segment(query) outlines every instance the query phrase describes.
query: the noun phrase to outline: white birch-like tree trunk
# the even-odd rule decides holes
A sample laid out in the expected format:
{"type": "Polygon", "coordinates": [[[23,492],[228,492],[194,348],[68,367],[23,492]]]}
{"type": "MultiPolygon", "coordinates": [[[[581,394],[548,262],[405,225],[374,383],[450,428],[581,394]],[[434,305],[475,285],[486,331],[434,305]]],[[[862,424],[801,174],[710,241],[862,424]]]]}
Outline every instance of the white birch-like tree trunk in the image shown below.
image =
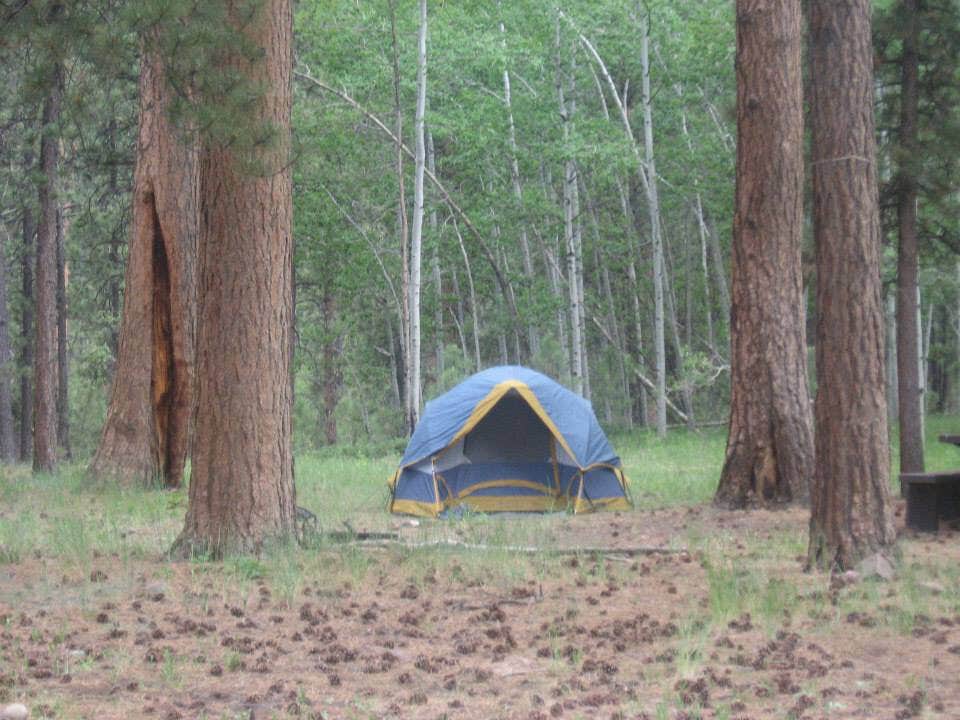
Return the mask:
{"type": "MultiPolygon", "coordinates": [[[[429,215],[429,224],[434,240],[432,256],[432,276],[436,301],[435,316],[435,368],[437,383],[441,381],[445,369],[444,356],[443,303],[442,280],[440,257],[440,239],[438,218],[436,207],[432,205],[429,215]]],[[[432,133],[428,130],[426,134],[427,165],[430,172],[436,177],[436,167],[434,147],[432,133]]]]}
{"type": "MultiPolygon", "coordinates": [[[[518,157],[519,155],[512,104],[512,95],[509,68],[505,65],[503,72],[504,103],[507,114],[511,177],[511,182],[513,194],[518,210],[522,208],[523,199],[518,157]]],[[[534,277],[534,267],[529,243],[527,227],[525,222],[521,222],[519,238],[524,277],[528,284],[534,277]]],[[[534,323],[527,322],[527,338],[530,355],[534,357],[539,353],[540,342],[538,330],[534,323]]],[[[505,25],[501,17],[499,25],[501,36],[501,43],[505,56],[507,48],[505,25]]],[[[501,8],[501,4],[498,0],[498,12],[501,8]]]]}
{"type": "MultiPolygon", "coordinates": [[[[563,192],[564,240],[567,264],[567,273],[569,317],[571,332],[571,365],[572,383],[574,391],[583,396],[585,391],[582,345],[583,345],[579,289],[581,288],[578,246],[580,242],[579,229],[579,207],[577,169],[575,161],[572,157],[567,157],[564,167],[563,192]]],[[[564,80],[560,62],[560,30],[558,22],[556,30],[557,72],[557,89],[560,115],[562,120],[563,140],[565,147],[570,143],[572,119],[575,107],[572,97],[567,101],[564,89],[564,80]]],[[[571,76],[570,80],[571,86],[574,81],[571,76]]]]}
{"type": "Polygon", "coordinates": [[[476,371],[480,371],[482,367],[479,336],[480,316],[471,266],[463,238],[455,219],[454,222],[454,230],[457,237],[467,276],[471,310],[473,315],[472,334],[474,349],[474,356],[476,371]]]}
{"type": "Polygon", "coordinates": [[[565,20],[576,32],[581,42],[595,62],[607,84],[620,115],[624,131],[637,162],[639,176],[646,194],[651,230],[651,243],[653,247],[653,272],[655,305],[654,324],[654,340],[656,360],[656,372],[655,391],[657,407],[656,423],[658,436],[663,437],[666,433],[666,363],[664,329],[664,258],[656,171],[653,152],[652,111],[649,76],[649,25],[646,16],[642,21],[641,44],[641,59],[643,76],[644,152],[643,157],[634,136],[627,109],[605,63],[593,44],[562,11],[558,11],[559,17],[565,20]]]}
{"type": "Polygon", "coordinates": [[[410,253],[410,279],[409,283],[410,301],[410,380],[408,410],[408,426],[413,429],[418,421],[422,404],[421,354],[421,279],[422,235],[424,215],[425,124],[427,58],[426,54],[427,12],[426,0],[419,0],[420,22],[418,36],[417,89],[415,119],[415,152],[414,209],[410,253]]]}
{"type": "MultiPolygon", "coordinates": [[[[899,385],[897,370],[897,340],[896,335],[897,331],[896,316],[896,288],[887,290],[885,319],[886,331],[886,373],[888,413],[888,421],[892,424],[897,422],[899,415],[898,403],[899,399],[898,389],[899,385]]],[[[960,264],[958,264],[958,272],[960,272],[960,264]]]]}
{"type": "Polygon", "coordinates": [[[410,422],[413,415],[411,404],[412,395],[410,391],[412,384],[411,345],[410,266],[410,249],[403,158],[403,145],[400,140],[403,136],[403,118],[400,93],[400,73],[398,40],[396,30],[395,0],[390,0],[389,4],[391,27],[395,128],[396,145],[395,168],[398,183],[397,222],[401,260],[401,313],[400,342],[401,348],[400,359],[403,378],[403,386],[400,393],[403,400],[404,416],[408,434],[412,434],[415,426],[410,422]]]}
{"type": "Polygon", "coordinates": [[[654,340],[656,361],[657,405],[657,433],[660,438],[666,436],[666,363],[664,329],[664,255],[657,181],[653,143],[652,104],[650,85],[649,46],[649,22],[645,16],[642,22],[641,44],[642,100],[644,119],[644,132],[645,166],[647,177],[646,189],[650,216],[653,259],[654,299],[655,303],[654,322],[654,340]]]}
{"type": "Polygon", "coordinates": [[[451,267],[450,271],[453,294],[456,299],[455,309],[451,309],[459,340],[461,346],[462,354],[465,363],[470,363],[470,355],[468,350],[464,328],[464,315],[463,302],[460,290],[458,274],[455,267],[451,267]]]}

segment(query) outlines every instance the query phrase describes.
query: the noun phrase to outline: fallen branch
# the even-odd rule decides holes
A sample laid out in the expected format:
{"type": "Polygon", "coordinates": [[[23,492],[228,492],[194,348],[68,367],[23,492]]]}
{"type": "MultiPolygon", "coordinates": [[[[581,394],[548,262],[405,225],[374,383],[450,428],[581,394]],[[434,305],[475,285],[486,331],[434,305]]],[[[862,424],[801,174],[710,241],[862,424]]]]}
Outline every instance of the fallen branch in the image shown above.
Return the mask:
{"type": "Polygon", "coordinates": [[[548,548],[533,546],[504,546],[465,542],[447,539],[419,542],[410,542],[399,539],[378,538],[369,540],[357,540],[346,544],[359,545],[370,547],[384,547],[395,546],[412,549],[436,547],[456,548],[485,551],[503,551],[524,554],[557,555],[590,555],[595,554],[607,556],[619,555],[624,556],[664,554],[678,554],[688,552],[685,548],[668,548],[656,546],[604,547],[548,548]]]}

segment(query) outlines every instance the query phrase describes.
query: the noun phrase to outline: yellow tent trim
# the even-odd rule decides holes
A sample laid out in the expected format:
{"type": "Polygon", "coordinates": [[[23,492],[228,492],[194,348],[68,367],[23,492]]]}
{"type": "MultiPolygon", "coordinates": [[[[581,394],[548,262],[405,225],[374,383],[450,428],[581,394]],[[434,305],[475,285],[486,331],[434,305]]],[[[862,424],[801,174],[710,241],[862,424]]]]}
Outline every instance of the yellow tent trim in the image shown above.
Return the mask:
{"type": "Polygon", "coordinates": [[[394,499],[391,504],[390,512],[427,517],[436,517],[445,508],[442,502],[431,503],[404,499],[394,499]]]}
{"type": "Polygon", "coordinates": [[[526,512],[541,512],[565,508],[570,504],[564,497],[545,496],[477,496],[464,498],[460,501],[452,503],[450,507],[462,504],[477,512],[501,512],[505,511],[526,512]]]}
{"type": "Polygon", "coordinates": [[[489,488],[508,487],[520,487],[535,490],[545,495],[553,497],[557,494],[550,488],[544,486],[543,484],[532,481],[519,479],[499,479],[479,482],[464,489],[457,497],[458,499],[466,497],[480,490],[489,488]]]}
{"type": "Polygon", "coordinates": [[[626,498],[622,497],[603,498],[592,500],[587,500],[583,498],[577,498],[573,504],[573,509],[574,513],[586,512],[601,509],[615,511],[619,510],[628,511],[632,509],[632,505],[626,498]]]}

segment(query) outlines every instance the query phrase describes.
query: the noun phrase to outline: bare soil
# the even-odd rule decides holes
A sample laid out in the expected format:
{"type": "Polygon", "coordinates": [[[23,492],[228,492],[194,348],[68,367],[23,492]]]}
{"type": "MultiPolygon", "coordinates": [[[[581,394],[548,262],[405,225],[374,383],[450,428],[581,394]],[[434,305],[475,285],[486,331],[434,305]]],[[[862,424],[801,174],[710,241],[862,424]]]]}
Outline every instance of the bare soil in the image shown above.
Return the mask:
{"type": "MultiPolygon", "coordinates": [[[[854,581],[803,570],[802,545],[808,516],[801,510],[727,513],[706,507],[558,518],[549,527],[552,547],[661,546],[671,553],[511,557],[509,551],[484,560],[476,550],[409,551],[401,548],[325,549],[296,570],[292,584],[218,565],[99,557],[88,564],[38,557],[0,568],[0,702],[24,702],[34,718],[430,718],[960,718],[960,542],[950,531],[934,537],[901,537],[900,573],[893,583],[854,581]]],[[[414,538],[451,527],[428,523],[403,531],[414,538]]]]}

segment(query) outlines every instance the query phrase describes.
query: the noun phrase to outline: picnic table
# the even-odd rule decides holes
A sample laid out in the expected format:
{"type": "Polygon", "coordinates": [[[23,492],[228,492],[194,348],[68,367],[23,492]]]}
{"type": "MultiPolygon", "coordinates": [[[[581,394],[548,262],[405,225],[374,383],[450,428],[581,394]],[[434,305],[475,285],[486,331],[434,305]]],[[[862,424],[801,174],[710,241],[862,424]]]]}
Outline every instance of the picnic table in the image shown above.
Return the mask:
{"type": "MultiPolygon", "coordinates": [[[[900,477],[902,486],[907,499],[907,511],[906,524],[911,529],[927,532],[938,532],[940,520],[960,520],[960,470],[940,472],[901,473],[900,477]]],[[[939,441],[960,447],[960,435],[944,434],[939,436],[939,441]]]]}

